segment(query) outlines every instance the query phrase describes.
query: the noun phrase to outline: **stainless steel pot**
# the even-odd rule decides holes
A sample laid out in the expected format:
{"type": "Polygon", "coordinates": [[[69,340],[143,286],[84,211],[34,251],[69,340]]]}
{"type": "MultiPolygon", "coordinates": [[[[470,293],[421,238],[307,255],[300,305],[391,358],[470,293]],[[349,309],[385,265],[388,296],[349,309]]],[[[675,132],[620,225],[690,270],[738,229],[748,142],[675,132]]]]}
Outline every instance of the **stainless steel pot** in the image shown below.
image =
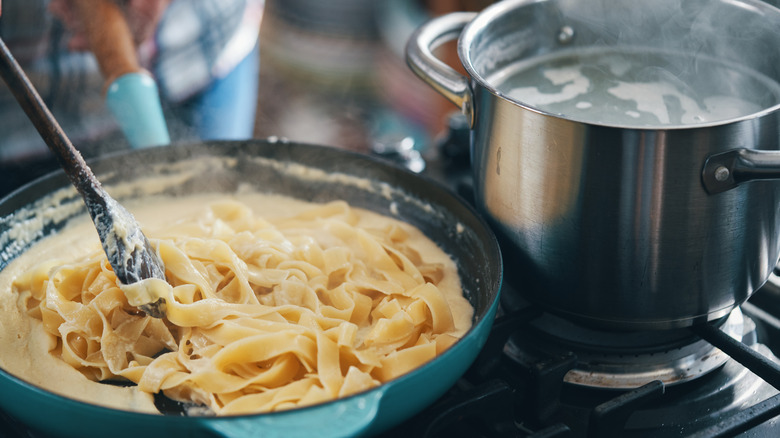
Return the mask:
{"type": "MultiPolygon", "coordinates": [[[[491,221],[506,254],[507,276],[531,301],[559,314],[605,328],[658,329],[686,326],[722,317],[743,302],[767,280],[780,255],[780,183],[763,181],[737,186],[741,182],[780,176],[780,128],[777,101],[766,103],[762,111],[720,122],[652,128],[607,125],[543,111],[505,93],[491,81],[495,74],[515,62],[560,50],[577,50],[597,46],[621,46],[701,54],[747,67],[775,82],[780,81],[780,10],[758,1],[661,0],[651,1],[504,0],[478,14],[456,13],[436,18],[420,27],[407,45],[407,60],[414,72],[463,110],[472,123],[472,161],[478,204],[491,221]],[[431,53],[439,44],[456,38],[466,77],[444,64],[431,53]]],[[[741,84],[731,79],[717,86],[730,89],[741,84]]]]}

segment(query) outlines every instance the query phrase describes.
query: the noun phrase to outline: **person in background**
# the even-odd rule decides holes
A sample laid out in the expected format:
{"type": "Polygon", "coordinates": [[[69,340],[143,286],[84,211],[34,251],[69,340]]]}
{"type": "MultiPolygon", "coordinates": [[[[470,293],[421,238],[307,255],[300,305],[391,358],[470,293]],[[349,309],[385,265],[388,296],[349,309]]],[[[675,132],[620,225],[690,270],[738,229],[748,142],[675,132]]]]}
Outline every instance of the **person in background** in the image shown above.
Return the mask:
{"type": "MultiPolygon", "coordinates": [[[[119,5],[133,34],[141,63],[156,79],[172,143],[219,139],[245,139],[252,138],[256,107],[259,63],[258,36],[264,0],[99,0],[112,1],[119,5]]],[[[86,159],[127,147],[127,143],[103,101],[103,80],[81,29],[81,22],[69,0],[0,0],[0,34],[74,144],[86,159]]],[[[56,163],[35,129],[4,84],[0,80],[0,196],[38,175],[55,168],[56,163]]]]}

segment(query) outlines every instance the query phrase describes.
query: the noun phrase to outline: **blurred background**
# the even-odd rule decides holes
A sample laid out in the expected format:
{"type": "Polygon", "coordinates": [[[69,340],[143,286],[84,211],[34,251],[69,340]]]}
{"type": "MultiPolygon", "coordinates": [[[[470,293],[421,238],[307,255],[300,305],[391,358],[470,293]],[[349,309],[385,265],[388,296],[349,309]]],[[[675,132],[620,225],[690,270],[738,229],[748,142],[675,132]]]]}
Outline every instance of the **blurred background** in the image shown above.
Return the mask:
{"type": "MultiPolygon", "coordinates": [[[[260,39],[262,58],[258,114],[256,132],[259,136],[280,135],[296,140],[332,144],[355,150],[365,150],[374,141],[390,141],[399,137],[411,137],[419,148],[425,146],[443,129],[447,113],[457,110],[414,75],[404,61],[404,48],[411,33],[429,17],[452,11],[479,10],[491,2],[472,0],[390,0],[369,2],[360,0],[338,0],[327,2],[312,0],[267,0],[260,39]]],[[[440,56],[455,64],[453,45],[440,56]]]]}
{"type": "MultiPolygon", "coordinates": [[[[438,153],[441,145],[453,136],[452,126],[462,135],[467,129],[457,115],[457,109],[414,75],[405,64],[404,48],[412,32],[428,18],[455,11],[482,11],[492,0],[160,0],[110,0],[122,5],[140,5],[145,13],[161,5],[166,9],[159,24],[148,39],[139,44],[139,58],[158,81],[173,144],[207,140],[279,137],[386,156],[418,171],[426,166],[425,158],[438,153]],[[202,96],[226,81],[232,88],[225,99],[207,99],[202,96]],[[210,132],[199,132],[206,112],[214,116],[210,132]],[[227,126],[247,117],[250,125],[237,131],[227,126]],[[243,78],[233,81],[230,73],[240,70],[243,78]]],[[[1,0],[0,34],[75,145],[87,159],[130,147],[103,102],[104,83],[91,52],[71,47],[73,30],[60,8],[75,0],[1,0]]],[[[58,166],[4,83],[0,82],[0,196],[58,166]]],[[[454,43],[447,43],[436,55],[455,68],[459,67],[454,43]]]]}
{"type": "MultiPolygon", "coordinates": [[[[186,1],[174,1],[164,15],[151,44],[141,44],[138,51],[145,66],[157,77],[164,99],[163,106],[174,143],[224,138],[229,139],[277,137],[388,156],[419,172],[425,166],[419,157],[430,153],[445,134],[450,116],[458,110],[409,71],[404,58],[404,47],[411,33],[428,18],[453,11],[479,11],[492,2],[485,0],[283,0],[189,1],[203,6],[199,14],[221,15],[217,24],[200,25],[198,38],[214,38],[238,28],[256,41],[256,48],[245,56],[259,60],[255,70],[247,70],[257,77],[255,85],[240,86],[240,95],[257,99],[250,133],[214,132],[206,135],[197,133],[198,118],[180,124],[181,114],[191,110],[193,98],[183,91],[177,96],[177,85],[196,77],[201,64],[190,52],[173,52],[166,72],[164,45],[179,42],[195,31],[177,29],[172,23],[189,13],[173,7],[186,1]],[[227,4],[235,4],[235,12],[231,16],[227,4]],[[255,8],[247,14],[249,4],[255,8]]],[[[68,23],[51,10],[55,0],[1,0],[0,33],[68,135],[87,160],[92,157],[130,147],[103,103],[103,81],[89,51],[73,50],[68,23]]],[[[58,166],[4,84],[0,82],[0,196],[58,166]]],[[[438,55],[452,65],[458,65],[453,43],[446,45],[438,55]]],[[[210,59],[225,58],[212,49],[210,59]]],[[[218,76],[220,66],[207,66],[218,76]]]]}

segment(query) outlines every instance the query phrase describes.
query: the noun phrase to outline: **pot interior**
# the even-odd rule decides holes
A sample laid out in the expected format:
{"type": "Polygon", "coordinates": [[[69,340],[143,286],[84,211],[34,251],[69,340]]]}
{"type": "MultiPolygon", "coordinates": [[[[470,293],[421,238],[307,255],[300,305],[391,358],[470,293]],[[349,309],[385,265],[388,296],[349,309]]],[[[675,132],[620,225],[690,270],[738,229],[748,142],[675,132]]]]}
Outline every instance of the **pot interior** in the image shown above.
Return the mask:
{"type": "Polygon", "coordinates": [[[713,123],[752,115],[780,104],[780,70],[776,48],[779,44],[780,10],[758,1],[661,0],[652,2],[551,0],[530,2],[523,0],[500,2],[485,10],[463,32],[459,47],[461,59],[472,78],[496,95],[545,112],[588,123],[653,127],[713,123]]]}

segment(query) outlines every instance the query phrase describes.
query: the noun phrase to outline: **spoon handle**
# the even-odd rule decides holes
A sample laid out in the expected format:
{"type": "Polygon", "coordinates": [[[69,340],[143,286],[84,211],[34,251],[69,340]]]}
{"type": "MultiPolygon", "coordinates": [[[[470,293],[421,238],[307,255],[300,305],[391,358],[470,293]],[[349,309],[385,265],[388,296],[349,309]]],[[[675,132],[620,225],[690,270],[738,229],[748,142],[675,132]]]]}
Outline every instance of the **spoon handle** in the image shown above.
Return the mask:
{"type": "Polygon", "coordinates": [[[51,151],[56,155],[62,167],[72,183],[84,198],[91,210],[90,202],[105,205],[105,198],[106,194],[79,152],[75,148],[37,92],[28,78],[10,52],[4,41],[0,37],[0,74],[19,103],[40,134],[51,151]]]}
{"type": "MultiPolygon", "coordinates": [[[[149,278],[165,279],[165,271],[161,261],[131,214],[113,199],[103,188],[80,154],[74,147],[29,80],[0,37],[0,74],[52,152],[56,155],[65,173],[82,197],[99,235],[102,246],[115,273],[120,282],[127,285],[149,278]]],[[[151,316],[160,317],[164,316],[164,298],[159,298],[154,303],[140,303],[139,307],[151,316]]]]}

